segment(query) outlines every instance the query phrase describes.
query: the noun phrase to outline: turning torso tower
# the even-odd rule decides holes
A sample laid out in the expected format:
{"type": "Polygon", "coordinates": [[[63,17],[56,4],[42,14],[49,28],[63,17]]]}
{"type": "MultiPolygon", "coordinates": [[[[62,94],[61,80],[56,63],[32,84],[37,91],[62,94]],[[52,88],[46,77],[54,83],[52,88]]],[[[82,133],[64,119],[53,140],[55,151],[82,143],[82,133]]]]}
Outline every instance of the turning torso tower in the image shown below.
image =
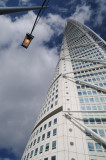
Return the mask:
{"type": "Polygon", "coordinates": [[[86,26],[74,20],[68,20],[66,26],[61,49],[60,55],[50,87],[48,90],[44,104],[39,115],[32,132],[29,140],[27,144],[23,155],[21,160],[106,160],[106,96],[106,74],[105,70],[106,66],[106,59],[105,54],[106,46],[106,42],[96,34],[96,33],[86,26]]]}

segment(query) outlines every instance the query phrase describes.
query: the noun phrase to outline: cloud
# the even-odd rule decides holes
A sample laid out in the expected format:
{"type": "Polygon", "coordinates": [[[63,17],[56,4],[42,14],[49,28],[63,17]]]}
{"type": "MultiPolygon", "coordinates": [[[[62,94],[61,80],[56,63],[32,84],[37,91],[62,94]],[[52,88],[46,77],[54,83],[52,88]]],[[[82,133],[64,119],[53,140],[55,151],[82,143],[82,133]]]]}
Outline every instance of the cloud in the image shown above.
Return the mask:
{"type": "Polygon", "coordinates": [[[56,5],[57,6],[52,6],[53,10],[55,10],[57,13],[57,11],[61,13],[65,13],[68,12],[68,8],[62,7],[60,7],[56,5]]]}
{"type": "Polygon", "coordinates": [[[56,18],[59,18],[61,23],[61,17],[57,16],[48,15],[47,18],[41,18],[39,25],[35,29],[34,33],[35,37],[30,46],[27,50],[20,46],[24,38],[25,34],[31,30],[35,17],[34,12],[30,12],[20,18],[18,18],[13,22],[10,17],[2,16],[0,18],[0,22],[1,26],[0,33],[2,40],[0,38],[0,148],[8,148],[13,147],[13,151],[18,155],[21,155],[32,130],[38,114],[42,105],[44,98],[49,87],[50,83],[58,57],[57,47],[49,48],[44,44],[50,41],[53,35],[57,33],[59,25],[55,24],[57,22],[56,18]],[[56,27],[56,29],[52,28],[52,24],[56,27]]]}
{"type": "Polygon", "coordinates": [[[4,6],[2,7],[6,6],[6,2],[7,4],[8,0],[0,0],[0,6],[4,6]]]}
{"type": "Polygon", "coordinates": [[[96,13],[95,26],[99,25],[103,25],[102,24],[104,17],[105,13],[106,15],[106,1],[104,0],[96,0],[97,5],[98,3],[98,8],[96,13]]]}
{"type": "MultiPolygon", "coordinates": [[[[19,0],[19,6],[23,6],[26,5],[31,6],[32,4],[31,0],[19,0]]],[[[35,3],[34,2],[34,4],[35,4],[35,3]]]]}
{"type": "Polygon", "coordinates": [[[90,18],[92,14],[92,10],[89,8],[91,7],[85,4],[81,5],[83,6],[77,5],[76,8],[75,12],[71,15],[72,16],[68,18],[70,18],[78,21],[82,23],[84,23],[89,20],[90,20],[90,18]]]}

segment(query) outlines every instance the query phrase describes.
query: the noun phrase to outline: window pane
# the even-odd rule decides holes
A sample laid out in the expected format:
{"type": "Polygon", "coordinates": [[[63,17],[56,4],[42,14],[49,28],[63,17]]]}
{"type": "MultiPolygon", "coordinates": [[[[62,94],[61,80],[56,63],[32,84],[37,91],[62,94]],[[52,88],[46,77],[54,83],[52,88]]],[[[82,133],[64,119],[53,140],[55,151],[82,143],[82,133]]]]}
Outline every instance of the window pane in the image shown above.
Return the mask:
{"type": "Polygon", "coordinates": [[[49,143],[47,143],[46,146],[45,151],[48,151],[49,149],[49,143]]]}
{"type": "Polygon", "coordinates": [[[57,133],[57,129],[54,129],[53,131],[53,135],[54,137],[57,133]]]}
{"type": "Polygon", "coordinates": [[[38,149],[37,147],[35,150],[35,155],[37,155],[38,149]]]}
{"type": "Polygon", "coordinates": [[[101,124],[101,122],[100,118],[95,118],[97,124],[101,124]]]}
{"type": "Polygon", "coordinates": [[[99,132],[100,136],[105,137],[105,134],[103,129],[99,129],[99,132]]]}
{"type": "Polygon", "coordinates": [[[50,132],[51,131],[47,132],[47,138],[51,137],[50,136],[50,132]]]}
{"type": "Polygon", "coordinates": [[[89,118],[91,124],[95,124],[94,118],[89,118]]]}
{"type": "Polygon", "coordinates": [[[87,110],[91,110],[91,106],[87,106],[87,110]]]}
{"type": "Polygon", "coordinates": [[[48,160],[48,158],[44,158],[44,160],[48,160]]]}
{"type": "Polygon", "coordinates": [[[103,106],[104,110],[106,110],[106,105],[103,106]]]}
{"type": "Polygon", "coordinates": [[[53,141],[52,144],[52,149],[55,149],[56,147],[56,141],[53,141]]]}
{"type": "Polygon", "coordinates": [[[97,110],[96,106],[92,106],[92,110],[97,110]]]}
{"type": "Polygon", "coordinates": [[[102,123],[105,124],[106,124],[106,118],[102,118],[102,123]]]}
{"type": "Polygon", "coordinates": [[[32,158],[33,152],[33,151],[32,149],[30,156],[30,158],[32,158]]]}
{"type": "Polygon", "coordinates": [[[40,148],[40,153],[44,152],[43,151],[43,144],[40,148]]]}
{"type": "Polygon", "coordinates": [[[45,134],[43,134],[42,137],[42,142],[45,138],[45,134]]]}
{"type": "Polygon", "coordinates": [[[44,131],[46,128],[47,124],[44,125],[44,131]]]}
{"type": "Polygon", "coordinates": [[[88,145],[89,151],[94,151],[94,147],[93,143],[90,143],[89,141],[88,145]]]}
{"type": "Polygon", "coordinates": [[[99,143],[95,143],[96,148],[98,152],[102,152],[102,148],[100,144],[99,143]]]}
{"type": "Polygon", "coordinates": [[[57,118],[54,119],[54,124],[57,124],[57,118]]]}
{"type": "Polygon", "coordinates": [[[51,159],[52,160],[56,160],[56,156],[52,156],[51,159]]]}
{"type": "Polygon", "coordinates": [[[102,110],[102,106],[97,106],[98,110],[102,110]]]}
{"type": "Polygon", "coordinates": [[[48,125],[48,127],[51,127],[51,120],[48,125]]]}
{"type": "Polygon", "coordinates": [[[86,118],[83,119],[84,123],[84,124],[88,124],[88,119],[86,118]]]}

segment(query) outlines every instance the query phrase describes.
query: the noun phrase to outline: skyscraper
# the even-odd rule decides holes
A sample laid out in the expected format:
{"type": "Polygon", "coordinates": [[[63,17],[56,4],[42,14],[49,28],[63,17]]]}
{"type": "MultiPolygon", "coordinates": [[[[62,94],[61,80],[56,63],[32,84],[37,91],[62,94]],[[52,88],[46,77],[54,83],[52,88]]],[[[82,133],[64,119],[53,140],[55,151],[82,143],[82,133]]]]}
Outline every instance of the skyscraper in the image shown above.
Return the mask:
{"type": "Polygon", "coordinates": [[[96,33],[86,26],[74,20],[67,20],[67,23],[65,29],[64,37],[63,37],[61,50],[59,58],[52,81],[47,93],[45,101],[31,134],[30,138],[27,144],[23,155],[21,160],[106,160],[106,102],[105,104],[106,96],[105,97],[106,89],[106,71],[105,73],[106,64],[105,55],[106,45],[105,41],[96,34],[96,33]]]}

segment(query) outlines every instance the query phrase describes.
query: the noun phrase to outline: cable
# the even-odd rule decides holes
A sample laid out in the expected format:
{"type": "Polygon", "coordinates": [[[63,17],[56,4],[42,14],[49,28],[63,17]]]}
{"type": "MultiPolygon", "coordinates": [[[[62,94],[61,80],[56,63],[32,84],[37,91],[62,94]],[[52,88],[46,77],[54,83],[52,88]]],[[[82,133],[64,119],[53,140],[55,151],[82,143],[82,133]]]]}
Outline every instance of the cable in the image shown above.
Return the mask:
{"type": "Polygon", "coordinates": [[[44,12],[46,8],[44,8],[44,6],[46,2],[47,1],[47,2],[46,6],[47,6],[50,0],[47,0],[49,1],[45,0],[44,1],[41,8],[38,13],[34,23],[33,27],[31,31],[31,35],[34,29],[41,17],[42,14],[43,15],[44,12]],[[41,15],[39,14],[41,13],[41,15]]]}

